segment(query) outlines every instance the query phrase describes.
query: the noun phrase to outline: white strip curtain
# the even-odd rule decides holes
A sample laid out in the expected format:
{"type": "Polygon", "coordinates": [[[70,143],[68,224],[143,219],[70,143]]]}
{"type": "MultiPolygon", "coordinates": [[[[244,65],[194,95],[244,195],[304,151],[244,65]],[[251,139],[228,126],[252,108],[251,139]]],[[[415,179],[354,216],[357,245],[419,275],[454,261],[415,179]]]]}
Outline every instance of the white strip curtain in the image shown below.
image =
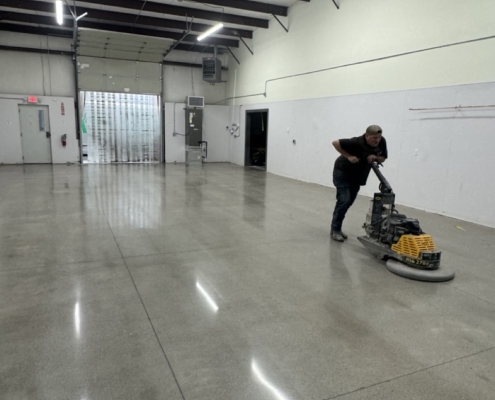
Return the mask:
{"type": "Polygon", "coordinates": [[[90,92],[85,92],[84,99],[84,114],[83,118],[87,133],[87,162],[94,163],[128,162],[147,163],[161,161],[161,148],[159,96],[122,93],[90,92]]]}

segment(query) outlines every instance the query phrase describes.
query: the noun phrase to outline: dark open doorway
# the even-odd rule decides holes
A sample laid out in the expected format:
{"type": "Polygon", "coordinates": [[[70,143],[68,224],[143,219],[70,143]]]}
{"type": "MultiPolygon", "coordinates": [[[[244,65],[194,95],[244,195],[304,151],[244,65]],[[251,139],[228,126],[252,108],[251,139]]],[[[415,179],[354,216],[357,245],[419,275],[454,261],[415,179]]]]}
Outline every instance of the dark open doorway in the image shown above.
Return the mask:
{"type": "Polygon", "coordinates": [[[268,110],[254,110],[246,111],[246,135],[245,158],[245,166],[251,166],[266,170],[267,160],[267,143],[268,121],[268,110]]]}

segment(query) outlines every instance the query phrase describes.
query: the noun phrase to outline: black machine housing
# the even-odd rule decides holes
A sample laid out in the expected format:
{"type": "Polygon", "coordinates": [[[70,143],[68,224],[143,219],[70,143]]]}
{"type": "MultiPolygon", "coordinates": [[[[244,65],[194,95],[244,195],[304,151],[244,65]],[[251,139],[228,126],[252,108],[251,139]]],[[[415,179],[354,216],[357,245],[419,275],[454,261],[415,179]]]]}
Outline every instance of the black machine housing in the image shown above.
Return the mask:
{"type": "Polygon", "coordinates": [[[379,188],[380,192],[375,193],[363,227],[367,236],[359,238],[362,243],[379,257],[383,259],[394,258],[414,268],[425,269],[437,269],[440,264],[441,252],[436,250],[422,251],[419,258],[413,257],[409,255],[397,253],[390,248],[395,244],[398,243],[402,235],[420,235],[424,234],[417,219],[409,218],[405,215],[398,212],[395,207],[395,196],[391,186],[379,169],[378,164],[374,162],[370,165],[380,181],[379,188]]]}

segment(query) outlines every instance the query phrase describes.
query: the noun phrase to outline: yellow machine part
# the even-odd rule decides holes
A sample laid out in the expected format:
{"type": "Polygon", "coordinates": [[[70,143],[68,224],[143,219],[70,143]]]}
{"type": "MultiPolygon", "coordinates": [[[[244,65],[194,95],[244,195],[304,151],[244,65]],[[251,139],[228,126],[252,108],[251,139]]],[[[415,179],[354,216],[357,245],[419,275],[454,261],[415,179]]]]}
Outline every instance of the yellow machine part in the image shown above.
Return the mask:
{"type": "Polygon", "coordinates": [[[415,235],[410,235],[406,234],[401,236],[398,243],[392,245],[391,248],[393,251],[399,254],[416,258],[420,258],[420,252],[425,251],[430,251],[435,250],[435,245],[432,236],[427,234],[415,235]]]}

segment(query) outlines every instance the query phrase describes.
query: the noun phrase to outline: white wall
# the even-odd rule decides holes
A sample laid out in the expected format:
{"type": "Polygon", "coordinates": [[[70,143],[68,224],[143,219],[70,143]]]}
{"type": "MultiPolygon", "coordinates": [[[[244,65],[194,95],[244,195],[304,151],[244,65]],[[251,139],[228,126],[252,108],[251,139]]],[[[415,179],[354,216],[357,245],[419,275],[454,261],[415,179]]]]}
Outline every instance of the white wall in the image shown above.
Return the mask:
{"type": "MultiPolygon", "coordinates": [[[[245,126],[245,110],[269,108],[268,130],[267,171],[281,175],[333,187],[332,176],[333,164],[338,154],[330,143],[336,139],[357,136],[363,133],[368,125],[378,124],[383,128],[389,149],[389,159],[383,172],[394,188],[398,203],[429,211],[495,227],[495,208],[492,201],[495,196],[495,181],[490,177],[495,168],[493,153],[495,146],[495,83],[487,83],[405,91],[399,91],[260,104],[236,107],[234,121],[240,123],[241,136],[237,139],[231,138],[231,161],[238,164],[244,164],[245,126]],[[485,106],[489,107],[418,111],[410,110],[420,108],[454,107],[459,106],[485,106]]],[[[378,180],[372,175],[367,186],[361,189],[361,194],[370,195],[377,189],[378,180]]]]}
{"type": "MultiPolygon", "coordinates": [[[[0,93],[15,93],[21,95],[54,96],[73,97],[75,93],[74,68],[71,56],[49,54],[27,53],[15,51],[2,51],[0,53],[0,93]]],[[[71,51],[70,40],[66,39],[0,31],[0,45],[68,51],[71,51]]]]}
{"type": "MultiPolygon", "coordinates": [[[[221,101],[227,97],[226,83],[217,83],[213,85],[202,80],[202,69],[178,66],[164,65],[164,98],[165,102],[184,102],[187,96],[198,96],[205,97],[206,104],[214,104],[221,101]]],[[[227,77],[225,70],[223,74],[227,80],[227,77]]]]}
{"type": "MultiPolygon", "coordinates": [[[[55,164],[79,161],[79,152],[78,143],[76,137],[76,129],[74,99],[69,97],[61,97],[41,96],[39,99],[39,105],[48,105],[49,111],[51,138],[52,162],[55,164]],[[67,134],[67,146],[63,146],[61,140],[62,134],[67,134]],[[65,115],[61,115],[61,103],[64,103],[65,115]]],[[[26,96],[4,94],[0,94],[0,164],[22,164],[22,144],[19,113],[19,105],[26,104],[26,96]]]]}
{"type": "MultiPolygon", "coordinates": [[[[208,157],[205,162],[229,162],[229,134],[226,128],[229,124],[229,107],[225,106],[216,106],[208,105],[204,107],[203,116],[203,140],[208,141],[208,157]]],[[[181,163],[185,162],[185,139],[183,135],[185,134],[185,103],[165,103],[165,159],[167,163],[172,163],[176,162],[181,163]],[[182,134],[173,136],[174,128],[174,117],[175,119],[175,132],[182,134]]]]}
{"type": "MultiPolygon", "coordinates": [[[[27,95],[36,95],[40,100],[42,105],[48,105],[52,137],[52,163],[78,162],[79,154],[75,130],[75,108],[74,101],[75,91],[74,66],[71,56],[1,50],[0,55],[0,93],[16,93],[14,94],[0,95],[0,163],[13,164],[22,164],[22,144],[20,134],[20,125],[18,105],[26,103],[27,95]],[[65,132],[68,136],[67,146],[63,148],[60,137],[65,132]],[[61,117],[60,107],[63,101],[66,115],[61,117]]],[[[71,51],[71,39],[6,32],[0,31],[0,45],[67,51],[71,51]]]]}
{"type": "MultiPolygon", "coordinates": [[[[427,48],[494,35],[495,0],[480,0],[475,2],[444,0],[419,0],[411,1],[389,0],[339,0],[340,10],[336,8],[331,0],[313,0],[309,2],[298,2],[289,8],[289,17],[283,20],[289,27],[289,34],[272,18],[268,30],[257,29],[248,43],[254,52],[254,57],[242,46],[234,51],[242,64],[230,61],[228,97],[264,93],[266,80],[352,63],[364,61],[427,48]]],[[[491,81],[495,81],[495,39],[491,39],[369,63],[271,82],[267,88],[267,97],[250,97],[236,100],[236,104],[245,104],[386,91],[411,89],[491,81]]]]}
{"type": "MultiPolygon", "coordinates": [[[[222,82],[213,84],[203,81],[202,76],[202,68],[164,65],[163,77],[164,79],[164,102],[174,103],[175,102],[184,102],[187,96],[200,96],[205,97],[206,104],[214,104],[221,101],[227,97],[227,82],[222,82]]],[[[202,58],[208,56],[204,53],[196,53],[180,51],[175,50],[166,57],[166,61],[182,62],[196,64],[202,64],[202,58]]],[[[225,55],[218,56],[223,65],[228,66],[228,57],[225,55]]],[[[228,71],[222,71],[222,80],[226,81],[229,77],[228,71]]]]}
{"type": "MultiPolygon", "coordinates": [[[[359,135],[370,124],[381,124],[389,143],[390,158],[384,171],[397,193],[397,201],[402,204],[495,227],[495,209],[491,204],[495,187],[488,175],[495,167],[491,149],[495,148],[495,107],[424,112],[408,110],[414,108],[483,105],[495,105],[495,39],[475,40],[494,35],[495,5],[494,0],[480,0],[474,5],[469,2],[445,0],[398,1],[394,0],[339,0],[340,10],[336,9],[332,1],[315,0],[293,4],[284,22],[290,26],[288,34],[272,19],[268,30],[256,29],[253,40],[247,42],[254,51],[254,56],[242,48],[235,51],[242,64],[230,63],[228,96],[244,96],[266,92],[266,96],[240,98],[231,102],[231,122],[241,123],[241,138],[231,140],[231,161],[240,164],[244,162],[245,110],[269,108],[268,145],[268,171],[293,178],[332,186],[332,168],[337,154],[331,146],[331,140],[359,135]],[[395,57],[391,56],[450,44],[455,45],[395,57]],[[319,70],[325,71],[278,80],[264,84],[269,80],[319,70]]],[[[369,196],[377,188],[375,176],[361,193],[369,196]]]]}

